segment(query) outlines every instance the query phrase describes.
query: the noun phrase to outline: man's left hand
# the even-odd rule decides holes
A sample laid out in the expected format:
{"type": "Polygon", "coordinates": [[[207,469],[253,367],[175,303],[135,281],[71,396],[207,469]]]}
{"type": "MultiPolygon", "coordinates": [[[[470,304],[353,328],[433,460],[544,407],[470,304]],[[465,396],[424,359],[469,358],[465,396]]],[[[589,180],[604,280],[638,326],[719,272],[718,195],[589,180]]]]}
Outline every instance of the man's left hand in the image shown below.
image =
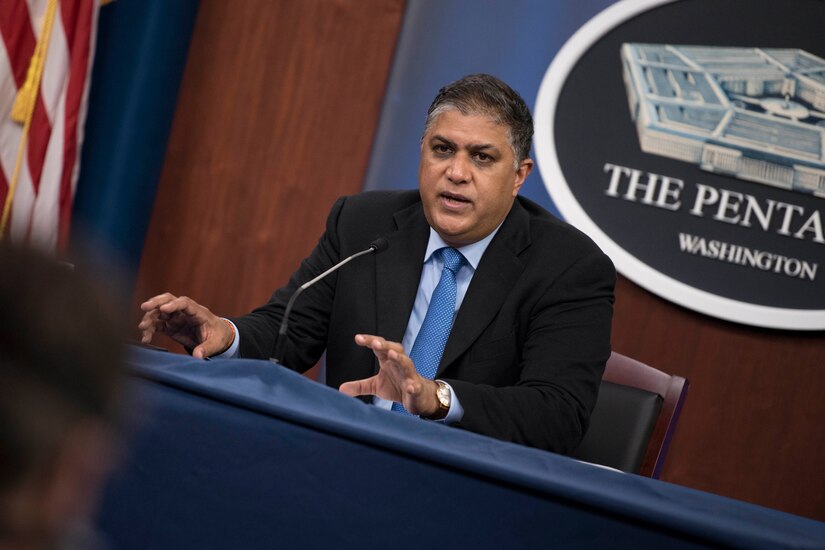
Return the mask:
{"type": "Polygon", "coordinates": [[[384,399],[402,403],[409,413],[426,417],[435,414],[439,408],[436,396],[437,384],[433,381],[423,377],[418,373],[411,359],[405,353],[403,347],[400,343],[388,341],[379,336],[359,334],[355,336],[355,342],[360,346],[372,349],[379,363],[379,373],[369,378],[343,383],[338,390],[349,396],[374,395],[384,399]]]}

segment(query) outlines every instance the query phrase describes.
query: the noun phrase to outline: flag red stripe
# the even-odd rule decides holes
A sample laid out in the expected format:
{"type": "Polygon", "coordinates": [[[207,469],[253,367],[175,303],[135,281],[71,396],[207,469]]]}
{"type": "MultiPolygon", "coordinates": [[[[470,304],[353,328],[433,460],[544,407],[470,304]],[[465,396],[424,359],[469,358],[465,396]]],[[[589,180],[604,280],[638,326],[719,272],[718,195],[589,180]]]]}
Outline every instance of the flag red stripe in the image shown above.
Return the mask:
{"type": "Polygon", "coordinates": [[[61,15],[66,36],[66,41],[71,57],[74,46],[75,37],[78,31],[81,31],[81,35],[88,33],[91,25],[91,21],[86,21],[90,15],[87,9],[85,0],[63,0],[60,5],[61,9],[61,15]],[[82,25],[82,28],[78,28],[77,25],[82,25]]]}
{"type": "Polygon", "coordinates": [[[21,86],[25,80],[30,61],[36,45],[36,39],[33,31],[26,0],[3,0],[3,9],[0,9],[0,29],[10,61],[17,89],[21,86]]]}
{"type": "Polygon", "coordinates": [[[40,182],[48,143],[51,136],[52,129],[52,125],[48,118],[43,100],[42,95],[38,94],[36,103],[28,136],[27,147],[27,155],[30,175],[35,194],[39,191],[40,182]]]}
{"type": "MultiPolygon", "coordinates": [[[[32,56],[36,46],[36,39],[30,19],[30,14],[25,0],[3,0],[3,9],[0,9],[0,31],[15,84],[15,89],[19,89],[25,81],[32,56]]],[[[9,190],[9,183],[4,174],[0,169],[0,214],[6,201],[9,190]]],[[[6,167],[10,172],[14,167],[6,167]]],[[[12,219],[10,214],[9,223],[12,219]]]]}
{"type": "Polygon", "coordinates": [[[0,216],[2,216],[2,210],[5,204],[6,199],[8,191],[8,182],[5,177],[4,171],[0,169],[0,216]]]}
{"type": "Polygon", "coordinates": [[[67,39],[70,61],[69,80],[67,86],[65,113],[63,164],[60,186],[58,238],[58,250],[63,250],[68,243],[73,197],[72,188],[75,163],[78,161],[78,125],[82,102],[87,80],[91,50],[91,36],[93,19],[92,4],[93,0],[64,0],[62,7],[64,26],[67,30],[67,39]]]}

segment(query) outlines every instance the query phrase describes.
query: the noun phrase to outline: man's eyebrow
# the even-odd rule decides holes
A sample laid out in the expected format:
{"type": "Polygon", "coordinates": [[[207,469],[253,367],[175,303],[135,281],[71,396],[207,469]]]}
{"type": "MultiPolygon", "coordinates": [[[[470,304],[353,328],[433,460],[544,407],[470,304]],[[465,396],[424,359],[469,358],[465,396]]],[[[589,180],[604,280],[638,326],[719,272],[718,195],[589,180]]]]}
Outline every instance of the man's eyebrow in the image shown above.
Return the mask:
{"type": "MultiPolygon", "coordinates": [[[[465,148],[472,151],[479,151],[487,149],[491,149],[498,152],[498,148],[494,144],[488,143],[482,143],[480,144],[470,144],[465,148]]],[[[457,147],[455,143],[449,139],[439,134],[437,134],[432,136],[431,141],[440,141],[454,148],[457,147]]]]}
{"type": "Polygon", "coordinates": [[[477,151],[488,149],[492,149],[496,151],[498,151],[498,149],[495,145],[491,144],[472,144],[468,146],[468,149],[472,150],[477,151]]]}
{"type": "Polygon", "coordinates": [[[443,136],[438,134],[437,134],[433,136],[432,137],[430,141],[440,141],[444,143],[453,147],[455,147],[455,143],[443,136]]]}

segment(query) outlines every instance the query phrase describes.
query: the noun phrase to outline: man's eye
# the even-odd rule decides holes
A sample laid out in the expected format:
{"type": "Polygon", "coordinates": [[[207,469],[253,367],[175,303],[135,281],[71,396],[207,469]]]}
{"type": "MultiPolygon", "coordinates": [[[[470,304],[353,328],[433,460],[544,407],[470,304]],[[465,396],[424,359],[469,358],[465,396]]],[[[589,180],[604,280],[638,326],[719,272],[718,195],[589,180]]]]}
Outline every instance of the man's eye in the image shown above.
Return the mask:
{"type": "Polygon", "coordinates": [[[493,159],[491,156],[485,153],[480,152],[475,154],[475,158],[480,162],[485,163],[492,161],[493,159]]]}
{"type": "Polygon", "coordinates": [[[433,151],[438,154],[448,154],[451,150],[449,146],[442,144],[438,144],[433,146],[433,151]]]}

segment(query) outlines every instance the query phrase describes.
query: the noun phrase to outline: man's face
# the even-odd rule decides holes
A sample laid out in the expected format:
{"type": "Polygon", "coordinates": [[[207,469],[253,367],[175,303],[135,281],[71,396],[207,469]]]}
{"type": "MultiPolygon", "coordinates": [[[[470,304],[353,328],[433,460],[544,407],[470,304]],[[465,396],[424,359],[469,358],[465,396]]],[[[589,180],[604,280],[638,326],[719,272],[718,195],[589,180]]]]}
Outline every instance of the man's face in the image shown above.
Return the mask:
{"type": "Polygon", "coordinates": [[[514,166],[515,157],[507,136],[507,128],[484,115],[465,115],[452,108],[438,116],[423,138],[419,171],[419,188],[427,221],[451,247],[459,247],[479,241],[492,232],[505,218],[521,186],[532,168],[532,160],[524,159],[516,170],[514,166]]]}

